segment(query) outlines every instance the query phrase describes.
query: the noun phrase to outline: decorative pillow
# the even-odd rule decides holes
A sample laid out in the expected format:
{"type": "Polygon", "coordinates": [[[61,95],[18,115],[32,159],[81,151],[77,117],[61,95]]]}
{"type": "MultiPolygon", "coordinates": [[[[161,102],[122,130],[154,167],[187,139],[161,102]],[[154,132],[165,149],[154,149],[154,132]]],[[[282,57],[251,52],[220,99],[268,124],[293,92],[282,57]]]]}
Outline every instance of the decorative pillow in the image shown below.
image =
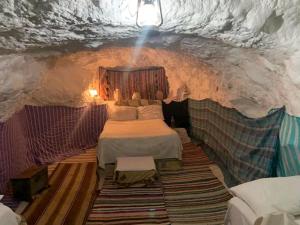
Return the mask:
{"type": "Polygon", "coordinates": [[[147,106],[141,106],[137,108],[138,115],[138,119],[141,120],[158,119],[164,119],[162,110],[162,106],[160,105],[149,105],[147,106]]]}
{"type": "Polygon", "coordinates": [[[138,99],[134,100],[128,100],[128,105],[130,106],[137,107],[141,105],[140,102],[140,100],[136,100],[138,99]]]}
{"type": "Polygon", "coordinates": [[[134,92],[132,96],[132,100],[141,100],[141,96],[139,92],[134,92]]]}
{"type": "Polygon", "coordinates": [[[124,121],[129,120],[136,120],[137,118],[137,109],[136,107],[124,106],[117,106],[112,104],[108,106],[108,116],[110,120],[124,121]]]}
{"type": "Polygon", "coordinates": [[[286,212],[291,214],[295,216],[300,215],[300,176],[294,176],[290,177],[286,177],[266,178],[260,179],[242,184],[231,188],[230,190],[233,194],[241,199],[248,204],[251,209],[257,214],[255,215],[261,216],[275,212],[286,212]]]}
{"type": "Polygon", "coordinates": [[[128,100],[118,100],[120,101],[116,101],[115,104],[115,105],[122,106],[128,106],[128,100]]]}
{"type": "Polygon", "coordinates": [[[115,101],[119,101],[123,98],[122,97],[121,93],[119,89],[115,89],[117,90],[114,90],[113,96],[114,94],[114,99],[115,101]]]}
{"type": "Polygon", "coordinates": [[[162,105],[162,104],[161,100],[149,100],[149,105],[162,105]]]}
{"type": "Polygon", "coordinates": [[[141,99],[140,102],[141,102],[141,106],[145,106],[149,105],[149,100],[145,99],[141,99]]]}

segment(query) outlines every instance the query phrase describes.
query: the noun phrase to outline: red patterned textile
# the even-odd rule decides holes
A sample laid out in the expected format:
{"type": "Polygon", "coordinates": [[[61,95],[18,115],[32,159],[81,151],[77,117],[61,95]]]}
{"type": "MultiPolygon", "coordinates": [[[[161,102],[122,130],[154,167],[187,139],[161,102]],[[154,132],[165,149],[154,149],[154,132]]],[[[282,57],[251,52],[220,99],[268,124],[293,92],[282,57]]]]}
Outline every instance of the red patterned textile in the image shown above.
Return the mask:
{"type": "Polygon", "coordinates": [[[168,95],[169,86],[165,72],[164,67],[154,67],[132,68],[122,68],[124,67],[107,68],[99,67],[99,86],[100,96],[105,100],[113,100],[113,93],[115,89],[119,89],[122,95],[123,99],[131,99],[133,92],[140,92],[142,99],[156,99],[155,95],[158,90],[162,91],[165,99],[168,95]]]}
{"type": "Polygon", "coordinates": [[[0,193],[5,190],[9,178],[17,174],[28,167],[33,164],[45,164],[60,160],[64,158],[72,155],[81,153],[83,149],[87,149],[96,145],[98,137],[102,130],[107,117],[106,109],[106,105],[92,105],[87,107],[75,108],[59,106],[26,106],[7,121],[0,124],[0,193]]]}

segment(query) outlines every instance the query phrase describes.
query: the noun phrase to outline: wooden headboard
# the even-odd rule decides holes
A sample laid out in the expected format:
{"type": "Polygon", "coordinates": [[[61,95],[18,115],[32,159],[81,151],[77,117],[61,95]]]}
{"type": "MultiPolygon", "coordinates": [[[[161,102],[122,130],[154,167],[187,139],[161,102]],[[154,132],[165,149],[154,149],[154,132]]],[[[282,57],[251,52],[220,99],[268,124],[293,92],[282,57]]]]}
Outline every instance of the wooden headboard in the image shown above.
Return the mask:
{"type": "Polygon", "coordinates": [[[122,95],[122,99],[131,99],[133,93],[138,91],[143,99],[155,99],[156,93],[158,91],[162,91],[165,99],[168,95],[169,87],[167,78],[165,74],[165,69],[162,67],[154,66],[152,67],[145,67],[133,68],[117,67],[109,68],[99,67],[99,88],[100,96],[105,100],[112,100],[113,96],[114,90],[119,89],[122,95]]]}

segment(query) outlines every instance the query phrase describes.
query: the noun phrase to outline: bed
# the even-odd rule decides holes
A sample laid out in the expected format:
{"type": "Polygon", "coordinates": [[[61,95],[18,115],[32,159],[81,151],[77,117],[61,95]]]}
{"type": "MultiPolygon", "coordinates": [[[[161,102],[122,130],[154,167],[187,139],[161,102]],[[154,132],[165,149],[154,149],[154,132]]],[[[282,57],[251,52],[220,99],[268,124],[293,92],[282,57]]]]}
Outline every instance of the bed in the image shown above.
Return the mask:
{"type": "Polygon", "coordinates": [[[230,191],[235,197],[228,202],[228,209],[225,221],[225,225],[300,225],[300,194],[299,190],[300,182],[300,176],[293,176],[287,177],[264,178],[249,182],[230,188],[230,191]]]}
{"type": "Polygon", "coordinates": [[[98,164],[100,168],[104,169],[106,164],[115,163],[117,157],[128,156],[152,156],[156,159],[176,159],[181,160],[182,154],[182,145],[178,134],[166,125],[162,119],[150,119],[148,120],[141,120],[119,121],[108,120],[105,125],[98,142],[97,151],[98,164]]]}
{"type": "Polygon", "coordinates": [[[0,224],[7,225],[20,225],[21,223],[21,217],[13,212],[11,209],[1,203],[0,204],[0,224]]]}
{"type": "MultiPolygon", "coordinates": [[[[98,140],[97,150],[98,166],[105,170],[105,165],[116,162],[117,157],[144,156],[151,156],[155,159],[177,159],[175,164],[181,159],[182,153],[182,144],[179,135],[165,124],[162,111],[161,100],[167,97],[169,87],[167,77],[163,67],[151,66],[152,67],[129,68],[121,67],[107,68],[99,67],[99,89],[101,97],[106,101],[108,117],[103,130],[98,140]]],[[[168,164],[163,160],[162,166],[168,164]]]]}

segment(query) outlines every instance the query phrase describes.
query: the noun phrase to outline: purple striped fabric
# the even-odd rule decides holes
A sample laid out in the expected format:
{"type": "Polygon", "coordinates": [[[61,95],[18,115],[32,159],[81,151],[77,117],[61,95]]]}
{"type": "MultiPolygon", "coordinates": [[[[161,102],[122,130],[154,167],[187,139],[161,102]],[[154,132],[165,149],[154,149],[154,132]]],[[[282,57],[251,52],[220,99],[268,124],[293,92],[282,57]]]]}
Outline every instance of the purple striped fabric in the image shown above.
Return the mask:
{"type": "Polygon", "coordinates": [[[0,123],[0,184],[0,193],[3,193],[6,188],[6,185],[9,178],[19,173],[26,168],[34,164],[34,158],[27,147],[26,137],[23,132],[24,126],[23,128],[25,115],[23,110],[15,114],[12,118],[11,118],[4,123],[0,123]]]}
{"type": "Polygon", "coordinates": [[[45,164],[53,162],[75,154],[81,153],[83,149],[87,149],[96,145],[98,137],[102,130],[107,117],[106,109],[106,105],[91,105],[86,107],[76,108],[57,106],[25,106],[21,111],[17,113],[5,123],[0,123],[0,193],[6,189],[6,185],[9,178],[17,174],[28,167],[33,164],[45,164]]]}

